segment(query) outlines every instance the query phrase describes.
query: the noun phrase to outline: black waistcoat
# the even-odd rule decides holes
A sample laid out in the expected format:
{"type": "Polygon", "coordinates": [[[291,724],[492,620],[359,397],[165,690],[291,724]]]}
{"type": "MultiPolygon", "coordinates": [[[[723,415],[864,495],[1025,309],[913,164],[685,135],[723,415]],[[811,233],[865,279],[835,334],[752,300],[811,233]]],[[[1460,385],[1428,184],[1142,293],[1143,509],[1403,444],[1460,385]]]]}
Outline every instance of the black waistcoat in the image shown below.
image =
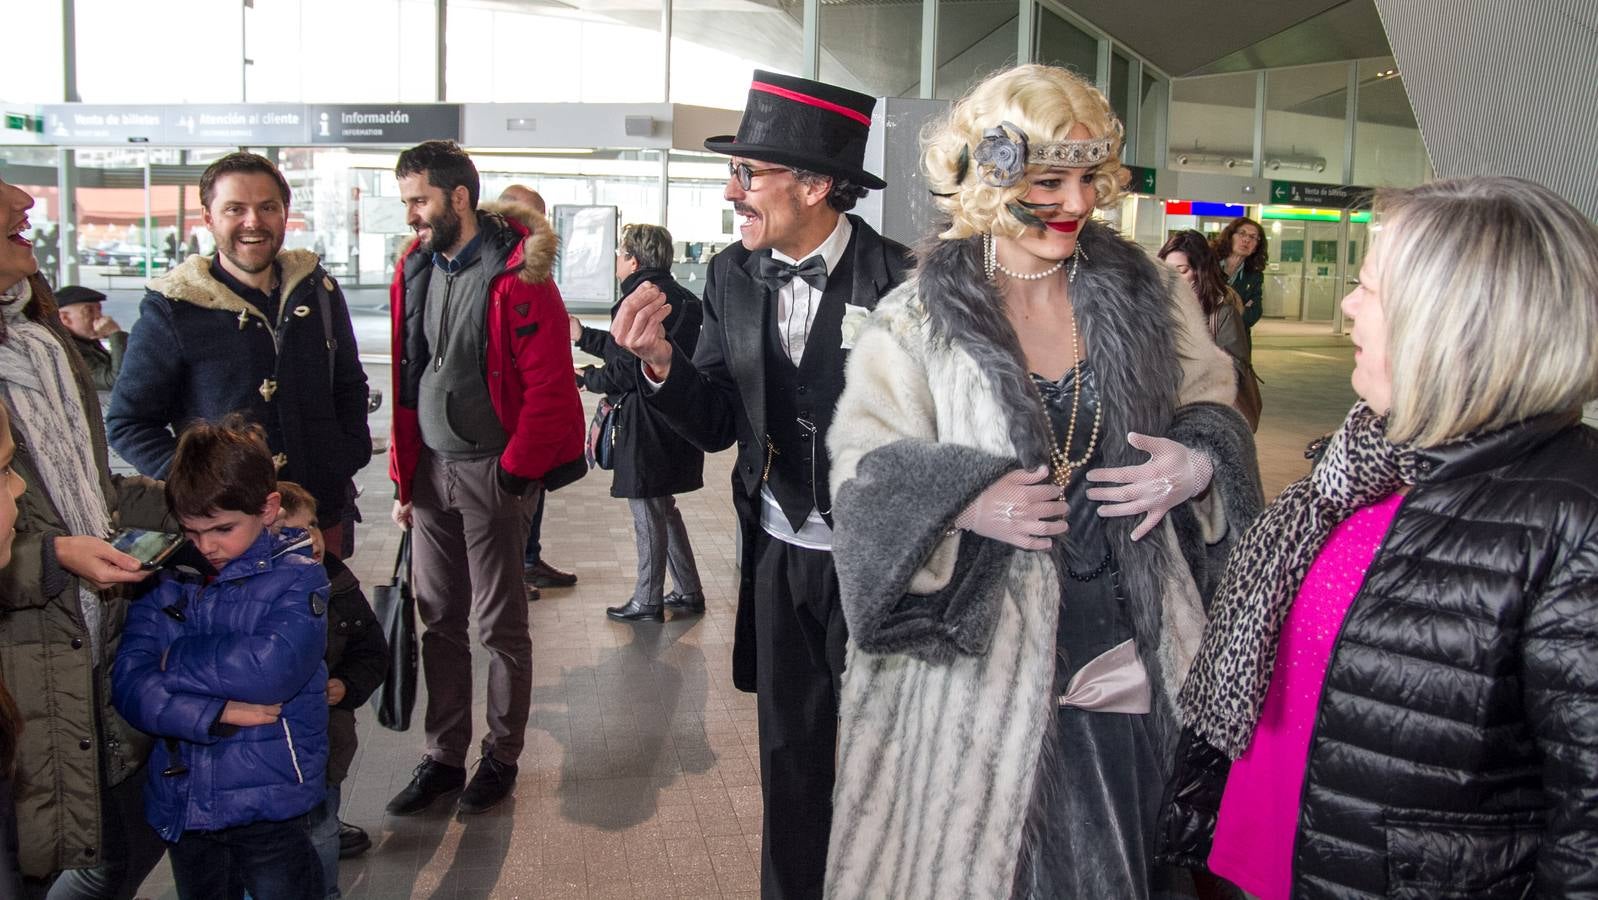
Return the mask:
{"type": "Polygon", "coordinates": [[[828,275],[827,285],[811,327],[800,364],[795,366],[781,345],[775,295],[766,292],[766,414],[767,438],[776,451],[772,456],[767,482],[787,519],[796,530],[802,526],[812,508],[819,509],[830,527],[829,462],[825,441],[835,408],[844,386],[847,351],[841,347],[843,316],[853,288],[854,234],[837,266],[828,275]]]}

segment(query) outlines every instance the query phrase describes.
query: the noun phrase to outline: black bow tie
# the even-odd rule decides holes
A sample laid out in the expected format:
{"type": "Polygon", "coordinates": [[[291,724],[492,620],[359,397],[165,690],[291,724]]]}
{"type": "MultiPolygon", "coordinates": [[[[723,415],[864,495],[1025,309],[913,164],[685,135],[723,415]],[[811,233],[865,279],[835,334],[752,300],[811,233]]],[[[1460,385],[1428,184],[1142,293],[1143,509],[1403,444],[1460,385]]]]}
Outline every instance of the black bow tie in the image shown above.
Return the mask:
{"type": "Polygon", "coordinates": [[[774,293],[797,277],[817,291],[825,291],[828,271],[825,260],[818,253],[797,264],[789,264],[778,261],[772,256],[762,257],[759,262],[759,279],[774,293]]]}

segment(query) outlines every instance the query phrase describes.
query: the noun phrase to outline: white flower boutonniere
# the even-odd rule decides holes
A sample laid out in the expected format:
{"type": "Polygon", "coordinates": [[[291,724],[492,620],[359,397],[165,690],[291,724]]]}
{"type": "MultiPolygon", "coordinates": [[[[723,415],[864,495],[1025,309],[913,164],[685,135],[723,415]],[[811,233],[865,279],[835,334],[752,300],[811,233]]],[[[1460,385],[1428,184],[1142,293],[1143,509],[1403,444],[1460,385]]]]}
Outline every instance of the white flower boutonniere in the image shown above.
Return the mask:
{"type": "Polygon", "coordinates": [[[852,349],[871,312],[868,308],[846,303],[844,317],[841,324],[841,337],[840,348],[846,350],[852,349]]]}

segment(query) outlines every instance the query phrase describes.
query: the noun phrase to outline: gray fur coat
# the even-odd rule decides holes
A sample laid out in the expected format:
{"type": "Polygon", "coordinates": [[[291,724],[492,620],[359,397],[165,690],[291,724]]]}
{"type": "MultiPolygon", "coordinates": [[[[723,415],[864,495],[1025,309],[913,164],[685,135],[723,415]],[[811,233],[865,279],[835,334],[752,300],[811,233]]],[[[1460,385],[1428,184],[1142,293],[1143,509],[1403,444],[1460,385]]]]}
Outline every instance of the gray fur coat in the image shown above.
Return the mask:
{"type": "MultiPolygon", "coordinates": [[[[958,512],[1003,472],[1046,462],[1048,440],[1043,411],[994,287],[982,278],[979,242],[941,241],[924,255],[917,276],[883,300],[855,343],[830,439],[836,526],[834,551],[851,638],[841,706],[839,759],[826,887],[829,898],[1009,897],[1041,771],[1046,733],[1056,708],[1053,688],[1061,578],[1054,553],[1023,551],[966,533],[943,534],[958,512]]],[[[1095,223],[1081,234],[1086,260],[1070,292],[1103,394],[1105,465],[1133,465],[1147,458],[1125,441],[1128,431],[1164,436],[1207,450],[1216,462],[1211,491],[1177,511],[1140,542],[1129,539],[1138,516],[1108,520],[1108,532],[1132,609],[1136,645],[1153,690],[1156,735],[1174,745],[1174,697],[1197,648],[1204,622],[1205,563],[1260,510],[1261,500],[1254,449],[1247,425],[1232,408],[1236,381],[1230,359],[1214,345],[1188,289],[1140,249],[1095,223]]],[[[1057,748],[1054,765],[1069,765],[1069,747],[1057,748]]]]}

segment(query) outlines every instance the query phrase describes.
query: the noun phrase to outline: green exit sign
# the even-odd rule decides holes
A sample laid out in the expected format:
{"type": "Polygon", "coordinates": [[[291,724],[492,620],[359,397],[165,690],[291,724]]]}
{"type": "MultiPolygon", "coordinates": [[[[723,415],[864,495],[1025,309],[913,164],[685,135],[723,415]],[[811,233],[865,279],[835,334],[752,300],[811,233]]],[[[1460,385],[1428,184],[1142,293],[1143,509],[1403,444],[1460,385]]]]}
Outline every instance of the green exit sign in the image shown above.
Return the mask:
{"type": "Polygon", "coordinates": [[[1156,193],[1156,172],[1155,168],[1127,165],[1125,167],[1131,175],[1127,190],[1136,194],[1152,195],[1156,193]]]}
{"type": "Polygon", "coordinates": [[[9,130],[16,130],[27,131],[43,134],[44,118],[25,114],[5,113],[5,127],[9,130]]]}

